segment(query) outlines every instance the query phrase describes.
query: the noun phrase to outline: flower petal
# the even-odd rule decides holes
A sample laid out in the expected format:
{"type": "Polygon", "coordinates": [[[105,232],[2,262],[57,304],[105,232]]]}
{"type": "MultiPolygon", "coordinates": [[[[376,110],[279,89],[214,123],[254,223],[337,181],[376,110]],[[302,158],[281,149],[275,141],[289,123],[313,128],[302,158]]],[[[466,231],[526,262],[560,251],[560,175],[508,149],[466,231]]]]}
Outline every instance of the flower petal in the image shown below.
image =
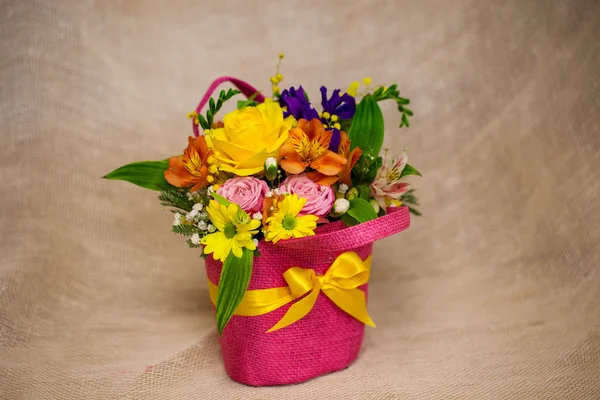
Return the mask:
{"type": "Polygon", "coordinates": [[[310,165],[312,168],[326,175],[332,176],[337,174],[341,171],[343,167],[347,162],[346,158],[329,150],[326,151],[326,152],[311,162],[310,165]]]}

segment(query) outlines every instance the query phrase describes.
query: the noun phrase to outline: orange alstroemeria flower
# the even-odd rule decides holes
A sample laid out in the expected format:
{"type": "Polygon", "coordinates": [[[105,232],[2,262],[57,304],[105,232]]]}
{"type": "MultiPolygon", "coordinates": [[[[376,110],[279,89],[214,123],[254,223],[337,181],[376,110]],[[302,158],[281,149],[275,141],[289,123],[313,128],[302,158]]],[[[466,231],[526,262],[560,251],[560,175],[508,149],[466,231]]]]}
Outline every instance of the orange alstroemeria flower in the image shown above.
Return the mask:
{"type": "Polygon", "coordinates": [[[309,122],[304,119],[300,119],[296,127],[290,130],[288,141],[280,148],[279,153],[282,158],[280,165],[287,172],[291,174],[299,174],[303,172],[309,167],[328,177],[333,177],[331,183],[318,183],[332,185],[337,179],[336,175],[340,173],[347,162],[346,158],[328,149],[333,132],[327,131],[319,119],[315,118],[309,122]]]}
{"type": "Polygon", "coordinates": [[[209,179],[215,179],[209,173],[207,161],[213,152],[208,147],[204,136],[195,137],[189,137],[188,142],[188,146],[184,151],[184,155],[173,157],[169,160],[169,166],[164,175],[165,178],[171,185],[182,188],[186,188],[191,187],[190,191],[196,191],[209,185],[209,179]]]}
{"type": "Polygon", "coordinates": [[[346,132],[340,130],[340,144],[338,150],[338,154],[348,160],[347,161],[337,176],[333,177],[324,175],[316,171],[310,172],[307,174],[309,178],[318,183],[323,185],[330,185],[338,181],[352,187],[351,175],[351,171],[362,155],[362,150],[357,147],[351,150],[350,149],[350,139],[346,132]]]}

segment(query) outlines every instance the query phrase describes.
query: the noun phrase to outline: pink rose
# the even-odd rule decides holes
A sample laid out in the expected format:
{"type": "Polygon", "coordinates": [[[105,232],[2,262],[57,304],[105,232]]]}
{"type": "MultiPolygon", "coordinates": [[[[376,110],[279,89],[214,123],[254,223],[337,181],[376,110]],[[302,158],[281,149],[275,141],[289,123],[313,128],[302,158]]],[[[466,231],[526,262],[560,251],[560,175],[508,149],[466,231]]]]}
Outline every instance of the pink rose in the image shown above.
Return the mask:
{"type": "Polygon", "coordinates": [[[306,174],[301,174],[288,176],[280,187],[280,191],[298,195],[307,199],[302,211],[303,214],[309,214],[324,217],[329,213],[335,200],[335,195],[331,186],[319,185],[306,176],[306,174]]]}
{"type": "Polygon", "coordinates": [[[251,213],[260,212],[262,209],[263,201],[266,193],[271,191],[265,181],[252,177],[237,177],[226,181],[217,191],[217,193],[234,203],[240,206],[246,212],[251,213]]]}

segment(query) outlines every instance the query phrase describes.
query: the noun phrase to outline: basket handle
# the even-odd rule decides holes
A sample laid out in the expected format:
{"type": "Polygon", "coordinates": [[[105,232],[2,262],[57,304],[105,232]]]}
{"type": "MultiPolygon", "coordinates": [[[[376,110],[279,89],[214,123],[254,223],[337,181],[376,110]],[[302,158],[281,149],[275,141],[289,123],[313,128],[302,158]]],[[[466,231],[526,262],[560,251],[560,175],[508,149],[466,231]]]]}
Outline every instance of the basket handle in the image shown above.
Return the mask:
{"type": "MultiPolygon", "coordinates": [[[[248,98],[256,94],[254,100],[259,103],[264,102],[265,98],[258,90],[246,82],[230,76],[222,76],[224,77],[217,78],[209,87],[196,108],[196,113],[201,113],[202,109],[206,104],[218,86],[225,82],[229,82],[235,86],[238,89],[248,98]]],[[[199,129],[194,119],[192,119],[192,126],[195,137],[199,137],[199,129]]]]}
{"type": "Polygon", "coordinates": [[[376,241],[392,235],[407,229],[410,225],[410,214],[407,206],[395,208],[389,208],[387,215],[360,224],[337,231],[301,238],[281,241],[275,245],[283,248],[298,249],[308,248],[321,250],[325,252],[344,252],[376,241]]]}

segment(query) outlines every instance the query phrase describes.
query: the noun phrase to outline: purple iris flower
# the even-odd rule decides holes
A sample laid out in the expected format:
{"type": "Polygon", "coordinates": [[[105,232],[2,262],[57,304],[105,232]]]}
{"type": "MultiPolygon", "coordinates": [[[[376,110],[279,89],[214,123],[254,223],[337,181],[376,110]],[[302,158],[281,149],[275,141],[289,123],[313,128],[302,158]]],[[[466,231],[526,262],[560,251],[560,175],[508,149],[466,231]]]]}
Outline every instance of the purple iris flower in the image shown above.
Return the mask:
{"type": "Polygon", "coordinates": [[[279,102],[282,107],[287,107],[287,109],[284,113],[284,117],[291,115],[297,120],[303,118],[309,121],[315,118],[319,118],[318,112],[313,108],[311,106],[302,86],[297,89],[293,88],[287,89],[282,91],[279,102]]]}
{"type": "Polygon", "coordinates": [[[339,119],[346,120],[351,119],[355,113],[356,107],[355,99],[347,93],[345,93],[341,96],[339,95],[340,91],[339,89],[334,90],[330,99],[327,99],[327,88],[323,86],[320,89],[322,97],[322,103],[323,112],[327,112],[331,115],[337,115],[339,119]]]}
{"type": "Polygon", "coordinates": [[[333,131],[332,136],[329,145],[329,150],[330,150],[337,153],[339,149],[339,147],[341,140],[341,134],[339,130],[334,128],[328,128],[327,130],[333,131]]]}

